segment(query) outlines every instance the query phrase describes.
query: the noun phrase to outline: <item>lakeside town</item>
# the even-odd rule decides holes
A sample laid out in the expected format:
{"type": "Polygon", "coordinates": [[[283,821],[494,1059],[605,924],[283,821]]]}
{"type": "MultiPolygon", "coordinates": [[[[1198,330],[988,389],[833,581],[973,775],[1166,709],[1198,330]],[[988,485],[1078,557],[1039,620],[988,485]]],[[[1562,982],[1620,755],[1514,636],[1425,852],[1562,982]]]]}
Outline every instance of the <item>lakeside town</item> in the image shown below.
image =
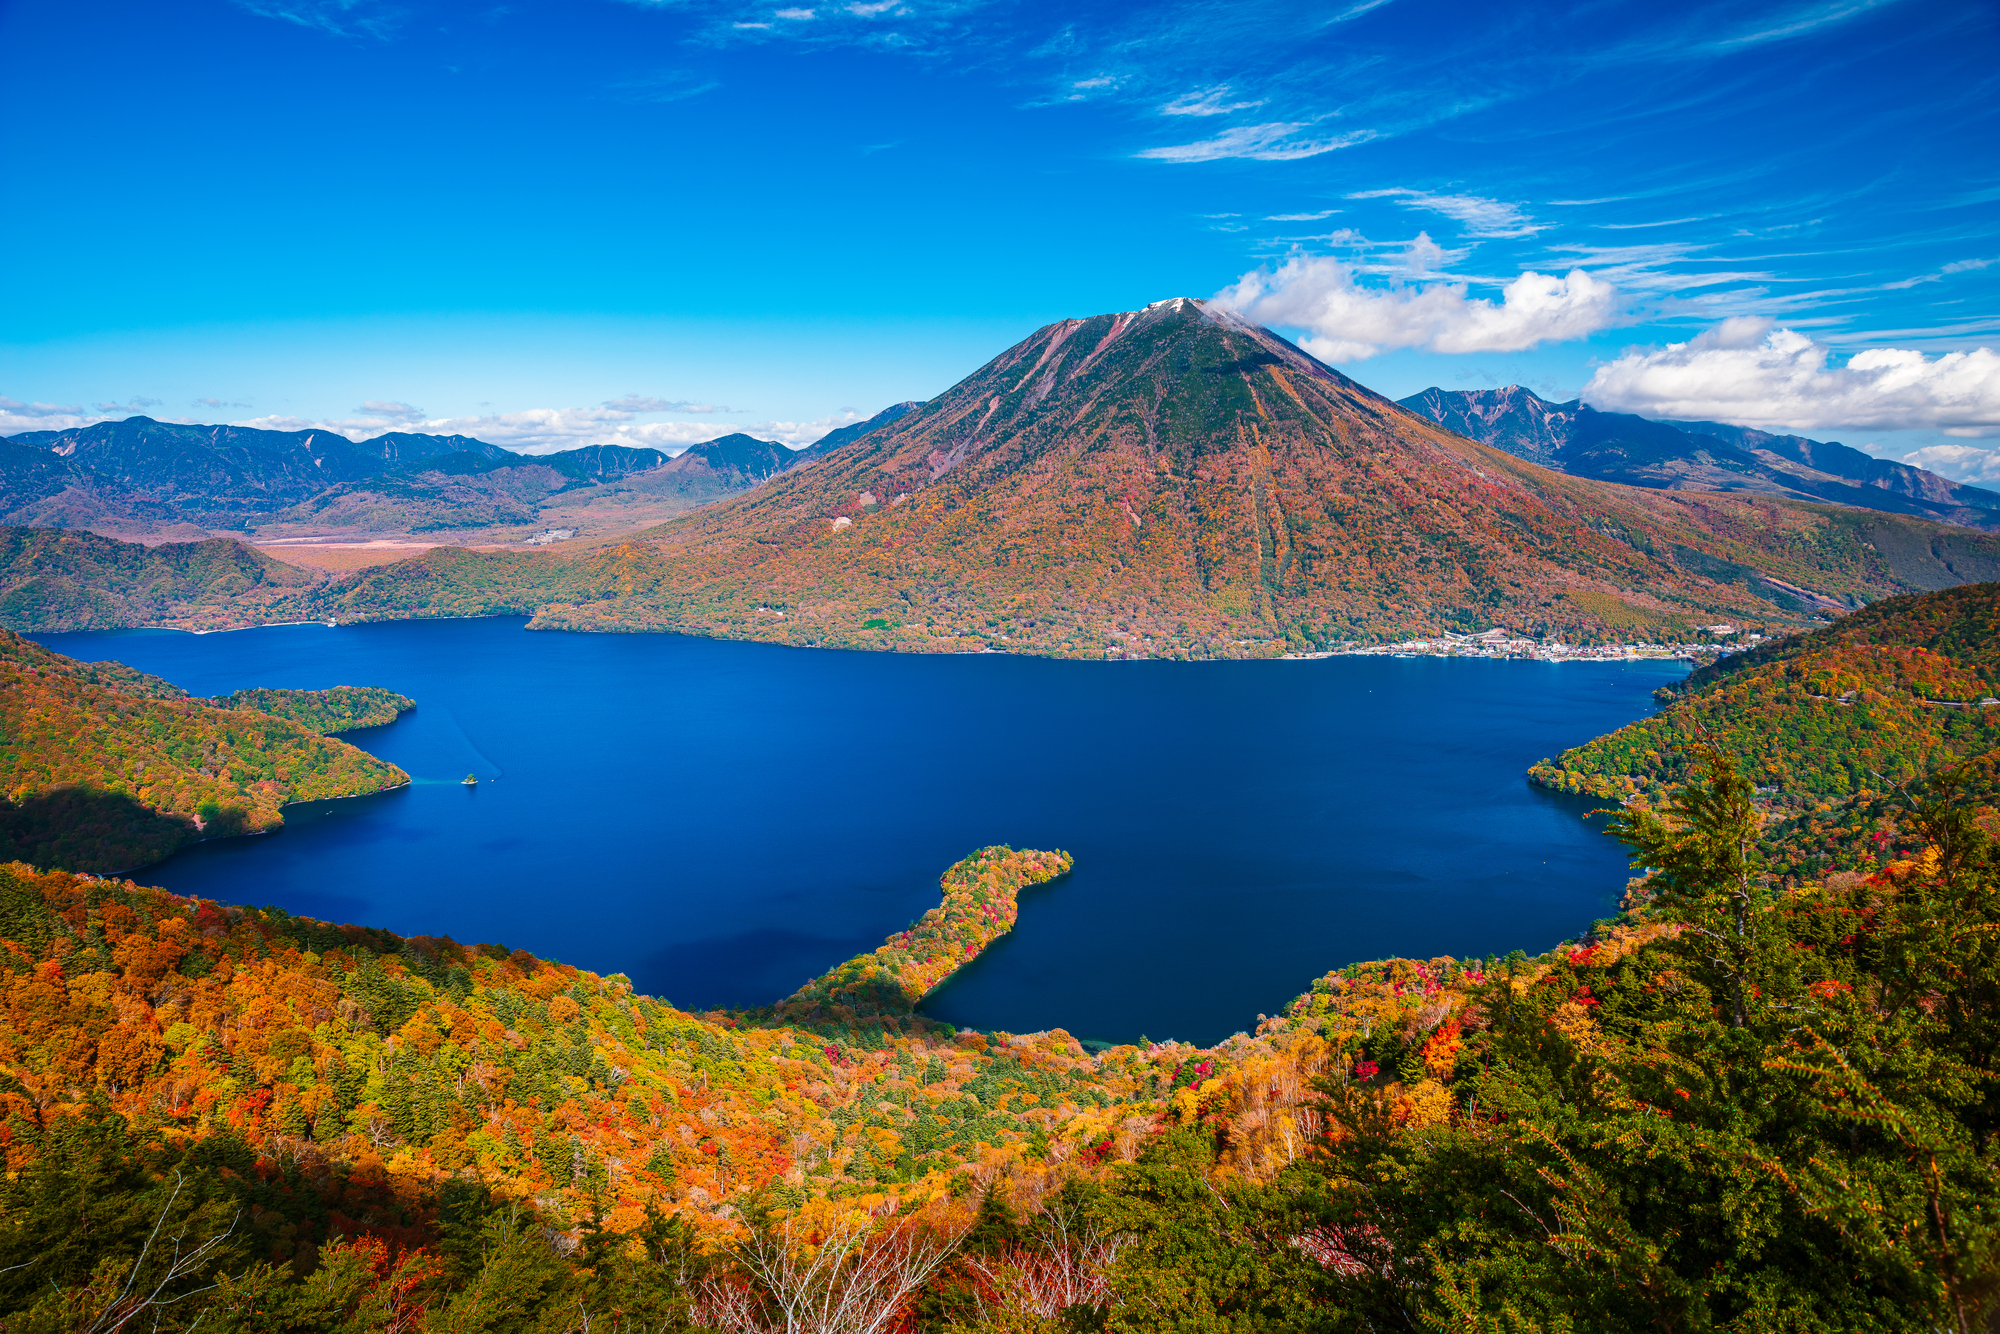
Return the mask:
{"type": "Polygon", "coordinates": [[[1639,643],[1583,645],[1518,637],[1501,628],[1463,636],[1444,631],[1439,637],[1370,645],[1354,645],[1322,651],[1286,654],[1286,658],[1303,660],[1347,656],[1424,656],[1555,661],[1632,661],[1652,659],[1675,659],[1704,663],[1750,648],[1765,638],[1758,632],[1739,633],[1735,626],[1724,624],[1698,628],[1717,638],[1715,643],[1639,643]]]}

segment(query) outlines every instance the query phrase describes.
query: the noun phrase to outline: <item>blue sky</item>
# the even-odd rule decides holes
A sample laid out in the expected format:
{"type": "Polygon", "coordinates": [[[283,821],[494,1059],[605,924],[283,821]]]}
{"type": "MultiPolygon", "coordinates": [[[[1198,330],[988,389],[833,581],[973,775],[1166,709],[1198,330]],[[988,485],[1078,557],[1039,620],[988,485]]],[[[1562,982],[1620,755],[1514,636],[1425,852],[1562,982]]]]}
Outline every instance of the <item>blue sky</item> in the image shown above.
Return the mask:
{"type": "Polygon", "coordinates": [[[739,428],[798,441],[890,402],[934,395],[1039,324],[1177,295],[1221,295],[1383,393],[1515,383],[1608,408],[1786,427],[2000,484],[2000,9],[1978,2],[1451,5],[1412,0],[1059,5],[873,0],[840,4],[601,0],[436,5],[426,0],[184,0],[176,4],[0,2],[5,208],[0,210],[0,432],[120,415],[339,426],[355,434],[425,424],[537,450],[607,439],[672,445],[739,428]]]}

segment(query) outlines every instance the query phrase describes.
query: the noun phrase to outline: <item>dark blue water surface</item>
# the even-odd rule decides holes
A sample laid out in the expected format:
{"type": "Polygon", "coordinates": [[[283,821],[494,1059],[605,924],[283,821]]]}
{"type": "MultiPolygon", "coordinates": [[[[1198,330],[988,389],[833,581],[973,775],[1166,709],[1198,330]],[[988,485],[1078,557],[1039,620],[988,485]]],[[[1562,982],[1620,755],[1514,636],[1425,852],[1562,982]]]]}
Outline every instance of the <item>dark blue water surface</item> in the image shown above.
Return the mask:
{"type": "Polygon", "coordinates": [[[927,1012],[967,1026],[1027,1031],[1062,1025],[1081,1038],[1215,1040],[1277,1009],[1323,971],[1362,958],[1543,950],[1611,911],[1627,875],[1620,850],[1581,818],[1593,804],[1554,797],[1524,782],[1526,765],[1639,717],[1679,665],[1362,658],[1218,663],[1079,663],[996,655],[946,657],[802,650],[670,636],[527,633],[516,618],[272,628],[212,635],[143,631],[46,636],[42,642],[80,659],[116,658],[205,695],[251,686],[386,685],[420,702],[402,721],[348,738],[411,772],[416,785],[391,794],[291,807],[282,833],[199,845],[137,877],[185,893],[474,942],[497,941],[601,972],[625,971],[642,990],[691,1006],[768,1002],[905,925],[937,902],[936,876],[962,854],[990,842],[1073,851],[1075,874],[1024,894],[1018,927],[929,1001],[927,1012]]]}

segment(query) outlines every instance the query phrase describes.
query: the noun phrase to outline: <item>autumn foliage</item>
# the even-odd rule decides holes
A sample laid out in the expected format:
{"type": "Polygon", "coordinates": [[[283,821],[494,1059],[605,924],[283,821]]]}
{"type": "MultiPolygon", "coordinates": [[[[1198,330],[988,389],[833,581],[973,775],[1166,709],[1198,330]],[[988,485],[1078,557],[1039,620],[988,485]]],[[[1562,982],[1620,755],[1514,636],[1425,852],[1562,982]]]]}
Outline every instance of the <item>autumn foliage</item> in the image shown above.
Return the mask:
{"type": "MultiPolygon", "coordinates": [[[[0,809],[0,852],[44,865],[103,872],[144,865],[199,837],[262,832],[282,825],[281,807],[292,802],[380,791],[409,783],[402,770],[295,721],[247,707],[228,707],[192,698],[168,683],[115,664],[82,664],[0,630],[0,809]]],[[[322,723],[348,703],[315,700],[316,692],[280,692],[279,706],[322,723]]],[[[379,715],[385,704],[367,695],[368,703],[379,715]]]]}

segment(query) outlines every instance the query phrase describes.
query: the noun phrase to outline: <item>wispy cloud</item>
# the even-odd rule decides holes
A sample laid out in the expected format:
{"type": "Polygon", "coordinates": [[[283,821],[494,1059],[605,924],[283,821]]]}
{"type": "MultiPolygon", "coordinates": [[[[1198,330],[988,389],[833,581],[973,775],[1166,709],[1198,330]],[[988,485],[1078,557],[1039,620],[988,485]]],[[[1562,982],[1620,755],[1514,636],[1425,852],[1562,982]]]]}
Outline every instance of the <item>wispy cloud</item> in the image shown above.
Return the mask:
{"type": "Polygon", "coordinates": [[[719,81],[702,74],[685,70],[670,70],[649,76],[621,81],[610,85],[611,93],[622,100],[637,103],[669,103],[689,99],[719,87],[719,81]]]}
{"type": "Polygon", "coordinates": [[[239,7],[257,16],[281,21],[337,36],[385,39],[393,34],[401,24],[403,16],[399,9],[370,0],[235,0],[239,7]]]}
{"type": "Polygon", "coordinates": [[[375,400],[366,400],[355,411],[366,414],[370,417],[405,423],[423,421],[426,415],[423,410],[399,401],[375,400]]]}
{"type": "Polygon", "coordinates": [[[660,413],[679,413],[702,414],[733,413],[740,410],[722,406],[679,400],[668,400],[656,397],[629,394],[619,399],[604,402],[601,406],[612,411],[636,415],[660,413]]]}
{"type": "Polygon", "coordinates": [[[1697,217],[1688,217],[1655,221],[1628,223],[1602,223],[1594,224],[1598,230],[1644,230],[1670,226],[1680,226],[1708,220],[1712,215],[1697,217]]]}
{"type": "Polygon", "coordinates": [[[1138,158],[1180,163],[1203,162],[1235,158],[1265,161],[1286,161],[1311,157],[1363,143],[1374,137],[1372,130],[1320,138],[1304,137],[1310,126],[1302,123],[1273,122],[1230,128],[1211,138],[1188,144],[1147,148],[1135,154],[1138,158]]]}
{"type": "Polygon", "coordinates": [[[1300,222],[1305,221],[1318,221],[1338,214],[1342,210],[1334,209],[1327,209],[1316,212],[1270,215],[1264,218],[1265,221],[1300,222]]]}
{"type": "Polygon", "coordinates": [[[1473,195],[1436,194],[1408,188],[1389,188],[1350,193],[1349,199],[1391,198],[1407,207],[1438,213],[1460,223],[1468,235],[1485,238],[1517,238],[1531,236],[1543,229],[1532,221],[1517,205],[1473,195]]]}
{"type": "Polygon", "coordinates": [[[1844,4],[1810,3],[1796,6],[1772,19],[1752,20],[1747,24],[1704,42],[1691,44],[1689,54],[1698,55],[1735,52],[1772,43],[1797,39],[1894,4],[1897,0],[1850,0],[1844,4]]]}
{"type": "Polygon", "coordinates": [[[1262,99],[1235,101],[1227,101],[1232,92],[1228,84],[1223,84],[1195,92],[1186,93],[1159,107],[1160,113],[1165,115],[1202,117],[1228,114],[1239,111],[1256,109],[1264,104],[1262,99]]]}

